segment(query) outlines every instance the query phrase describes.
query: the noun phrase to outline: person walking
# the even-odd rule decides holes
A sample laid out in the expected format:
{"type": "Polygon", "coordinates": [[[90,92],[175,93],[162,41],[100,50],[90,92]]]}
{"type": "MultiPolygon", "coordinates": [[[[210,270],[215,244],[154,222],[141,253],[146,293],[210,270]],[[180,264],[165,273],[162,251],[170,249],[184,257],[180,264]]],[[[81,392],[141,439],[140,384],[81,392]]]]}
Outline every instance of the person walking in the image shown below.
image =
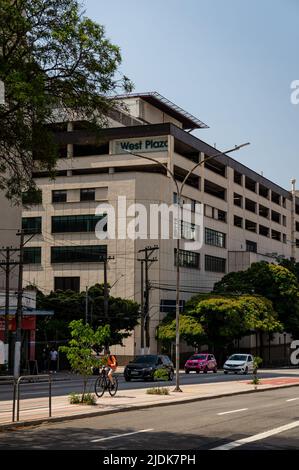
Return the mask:
{"type": "Polygon", "coordinates": [[[50,351],[50,372],[52,373],[56,373],[57,371],[58,353],[56,349],[57,348],[52,347],[50,351]]]}

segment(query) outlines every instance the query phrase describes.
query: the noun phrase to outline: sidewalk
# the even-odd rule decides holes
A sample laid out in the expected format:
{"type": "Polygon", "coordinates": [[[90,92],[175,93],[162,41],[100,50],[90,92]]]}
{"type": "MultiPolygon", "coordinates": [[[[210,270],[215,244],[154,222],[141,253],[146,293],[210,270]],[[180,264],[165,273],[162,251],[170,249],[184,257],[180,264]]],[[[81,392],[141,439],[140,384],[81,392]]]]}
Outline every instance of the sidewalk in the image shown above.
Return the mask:
{"type": "Polygon", "coordinates": [[[299,378],[291,377],[279,377],[271,379],[261,379],[261,384],[255,388],[248,379],[240,381],[185,385],[182,386],[183,392],[173,392],[174,384],[168,387],[170,394],[165,396],[147,394],[145,389],[119,390],[116,396],[112,398],[105,392],[104,397],[98,399],[96,406],[78,405],[69,405],[68,396],[58,396],[52,398],[52,418],[48,418],[48,398],[27,399],[20,402],[20,421],[17,423],[11,423],[12,409],[12,401],[4,401],[0,402],[0,430],[8,429],[18,426],[41,424],[42,422],[61,421],[91,416],[104,415],[106,414],[152,407],[169,405],[180,403],[205,400],[211,398],[217,398],[248,393],[254,393],[281,388],[295,386],[299,386],[299,378]]]}

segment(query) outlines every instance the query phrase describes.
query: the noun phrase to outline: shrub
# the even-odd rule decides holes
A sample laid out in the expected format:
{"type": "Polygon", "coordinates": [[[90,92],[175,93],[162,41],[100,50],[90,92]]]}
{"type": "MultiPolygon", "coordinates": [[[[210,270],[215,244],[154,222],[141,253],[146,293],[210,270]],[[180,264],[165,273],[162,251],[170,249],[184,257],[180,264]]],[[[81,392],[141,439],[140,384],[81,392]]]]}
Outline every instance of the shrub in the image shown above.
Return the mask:
{"type": "Polygon", "coordinates": [[[85,393],[83,397],[82,394],[80,394],[72,393],[69,398],[70,402],[70,404],[81,404],[92,405],[96,405],[96,398],[94,394],[89,393],[85,393]]]}
{"type": "Polygon", "coordinates": [[[153,387],[155,388],[151,388],[147,389],[146,393],[148,394],[157,395],[169,395],[169,389],[165,387],[153,387]]]}
{"type": "Polygon", "coordinates": [[[154,379],[160,381],[168,381],[169,379],[169,375],[168,370],[160,368],[162,369],[157,369],[154,373],[154,379]]]}

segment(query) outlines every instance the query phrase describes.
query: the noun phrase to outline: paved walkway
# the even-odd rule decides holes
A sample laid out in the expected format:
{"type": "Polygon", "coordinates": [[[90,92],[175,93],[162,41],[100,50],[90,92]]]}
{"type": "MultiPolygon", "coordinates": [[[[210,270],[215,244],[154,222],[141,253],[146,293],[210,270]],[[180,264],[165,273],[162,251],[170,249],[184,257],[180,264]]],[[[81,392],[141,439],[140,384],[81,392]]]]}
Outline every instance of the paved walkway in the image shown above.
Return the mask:
{"type": "MultiPolygon", "coordinates": [[[[163,406],[169,404],[192,401],[196,401],[251,392],[267,390],[292,386],[299,386],[299,378],[289,377],[279,377],[271,379],[261,379],[261,383],[256,387],[247,379],[238,381],[186,385],[182,385],[183,393],[173,391],[174,385],[168,387],[170,394],[165,396],[161,395],[150,395],[146,393],[146,389],[119,390],[115,397],[110,397],[106,391],[102,398],[97,399],[97,404],[94,406],[80,405],[70,405],[67,396],[56,396],[52,398],[52,416],[51,420],[55,421],[95,415],[100,415],[132,409],[156,406],[163,406]]],[[[19,425],[31,424],[37,424],[43,421],[47,421],[48,415],[48,399],[44,397],[33,399],[27,399],[20,402],[20,420],[19,425]]],[[[8,427],[11,422],[12,416],[12,401],[2,401],[0,404],[0,430],[8,427]]],[[[157,383],[152,385],[157,386],[157,383]]]]}

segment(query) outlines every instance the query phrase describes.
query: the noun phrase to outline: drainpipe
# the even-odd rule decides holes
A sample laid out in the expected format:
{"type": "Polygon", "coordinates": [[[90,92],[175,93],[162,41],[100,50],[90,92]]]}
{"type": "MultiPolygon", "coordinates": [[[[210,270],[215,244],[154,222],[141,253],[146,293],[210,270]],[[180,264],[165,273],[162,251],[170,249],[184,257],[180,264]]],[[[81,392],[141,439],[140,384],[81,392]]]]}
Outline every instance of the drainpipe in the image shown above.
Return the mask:
{"type": "Polygon", "coordinates": [[[292,198],[291,219],[291,259],[295,261],[296,259],[296,234],[295,236],[296,228],[295,222],[296,206],[296,180],[294,177],[291,181],[291,192],[292,198]]]}

